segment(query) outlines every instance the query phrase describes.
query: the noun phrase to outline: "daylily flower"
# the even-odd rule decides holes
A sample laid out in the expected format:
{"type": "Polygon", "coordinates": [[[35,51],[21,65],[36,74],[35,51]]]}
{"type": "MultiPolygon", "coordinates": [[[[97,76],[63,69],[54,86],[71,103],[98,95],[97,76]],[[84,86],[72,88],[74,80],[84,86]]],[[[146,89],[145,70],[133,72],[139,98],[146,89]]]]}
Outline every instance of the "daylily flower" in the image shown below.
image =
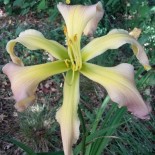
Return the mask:
{"type": "Polygon", "coordinates": [[[112,101],[118,103],[119,107],[126,106],[128,110],[134,115],[142,119],[146,119],[149,118],[150,107],[146,104],[144,102],[134,83],[134,69],[132,65],[124,63],[114,67],[103,67],[87,62],[89,60],[103,53],[109,49],[116,49],[127,43],[131,44],[134,54],[147,71],[150,69],[149,61],[142,47],[133,36],[126,31],[121,29],[115,29],[111,31],[105,36],[94,39],[84,47],[81,50],[80,43],[82,34],[92,34],[95,30],[99,21],[103,15],[103,10],[101,2],[98,2],[97,4],[89,6],[75,5],[67,5],[60,3],[58,5],[58,9],[62,15],[65,21],[66,27],[63,29],[66,36],[67,44],[66,48],[55,41],[46,39],[43,34],[35,30],[27,30],[23,32],[15,39],[8,42],[7,46],[7,50],[11,57],[12,61],[4,66],[3,71],[9,78],[11,82],[11,86],[16,102],[15,106],[18,111],[22,111],[32,104],[35,98],[35,92],[37,87],[40,82],[55,74],[66,72],[63,94],[63,103],[59,110],[57,111],[56,118],[60,125],[64,151],[66,155],[72,155],[72,146],[77,140],[79,136],[79,126],[80,124],[77,112],[80,94],[79,89],[79,76],[82,74],[92,80],[104,86],[108,93],[112,101]],[[31,66],[25,66],[19,57],[16,56],[14,52],[14,47],[17,42],[22,44],[30,50],[43,49],[58,60],[43,64],[31,66]]]}

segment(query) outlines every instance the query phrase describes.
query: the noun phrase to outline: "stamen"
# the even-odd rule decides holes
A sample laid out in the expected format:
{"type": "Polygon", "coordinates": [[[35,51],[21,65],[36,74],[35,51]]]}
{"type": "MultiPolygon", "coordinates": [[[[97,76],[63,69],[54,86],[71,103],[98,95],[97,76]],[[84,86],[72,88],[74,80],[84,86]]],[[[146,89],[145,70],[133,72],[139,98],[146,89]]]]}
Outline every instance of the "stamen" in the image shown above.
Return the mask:
{"type": "Polygon", "coordinates": [[[68,69],[70,67],[70,63],[71,61],[67,59],[65,60],[64,61],[68,69]]]}
{"type": "Polygon", "coordinates": [[[72,67],[71,67],[73,71],[76,71],[81,69],[82,65],[82,60],[80,50],[80,46],[78,40],[78,35],[76,34],[74,35],[70,38],[68,36],[68,53],[70,58],[71,64],[72,67]]]}
{"type": "Polygon", "coordinates": [[[73,71],[75,67],[74,60],[74,54],[73,56],[72,47],[71,49],[70,45],[68,45],[68,53],[70,58],[72,69],[73,71]]]}

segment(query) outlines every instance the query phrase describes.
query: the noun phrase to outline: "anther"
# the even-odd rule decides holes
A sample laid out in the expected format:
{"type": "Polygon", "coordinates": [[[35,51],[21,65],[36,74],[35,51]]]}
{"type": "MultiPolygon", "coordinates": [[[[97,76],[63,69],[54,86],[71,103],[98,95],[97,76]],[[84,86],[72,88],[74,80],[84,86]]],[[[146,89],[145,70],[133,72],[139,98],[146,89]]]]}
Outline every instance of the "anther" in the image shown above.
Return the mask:
{"type": "Polygon", "coordinates": [[[65,25],[63,29],[64,29],[64,34],[67,35],[67,27],[65,25]]]}
{"type": "Polygon", "coordinates": [[[64,61],[67,67],[68,69],[70,65],[70,60],[66,59],[64,61]]]}
{"type": "Polygon", "coordinates": [[[77,34],[75,34],[74,37],[74,41],[77,41],[77,34]]]}

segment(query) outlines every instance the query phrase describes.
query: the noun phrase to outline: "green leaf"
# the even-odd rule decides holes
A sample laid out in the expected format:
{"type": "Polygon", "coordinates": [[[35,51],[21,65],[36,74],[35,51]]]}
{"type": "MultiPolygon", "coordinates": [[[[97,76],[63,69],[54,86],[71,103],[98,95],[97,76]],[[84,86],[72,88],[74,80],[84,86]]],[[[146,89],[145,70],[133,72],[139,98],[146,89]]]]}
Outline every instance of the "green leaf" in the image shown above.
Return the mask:
{"type": "Polygon", "coordinates": [[[22,6],[24,2],[23,0],[15,0],[13,4],[13,6],[22,7],[22,6]]]}
{"type": "Polygon", "coordinates": [[[80,120],[82,128],[83,133],[82,140],[81,146],[82,144],[81,149],[82,155],[86,154],[85,153],[85,146],[86,138],[87,134],[86,129],[85,123],[86,124],[83,116],[82,113],[80,106],[79,104],[78,109],[78,113],[80,120]]]}
{"type": "Polygon", "coordinates": [[[46,1],[45,0],[41,0],[37,8],[39,9],[37,10],[43,10],[47,8],[46,1]]]}
{"type": "Polygon", "coordinates": [[[30,9],[30,4],[28,3],[24,3],[22,7],[23,9],[29,7],[30,9]]]}
{"type": "Polygon", "coordinates": [[[146,83],[151,86],[154,86],[155,84],[155,74],[151,74],[146,83]]]}
{"type": "Polygon", "coordinates": [[[64,152],[62,151],[58,151],[60,152],[56,152],[52,153],[54,152],[41,153],[36,153],[36,155],[64,155],[64,152]]]}
{"type": "MultiPolygon", "coordinates": [[[[113,104],[112,107],[113,108],[109,111],[111,111],[107,116],[105,119],[104,123],[103,121],[103,125],[102,127],[104,131],[105,126],[109,127],[109,130],[102,136],[104,137],[108,137],[112,136],[112,135],[115,131],[118,125],[119,124],[120,124],[122,118],[124,113],[126,112],[126,109],[124,107],[119,109],[119,108],[116,107],[118,106],[113,104]]],[[[103,139],[99,139],[92,145],[91,150],[89,154],[92,155],[96,154],[99,155],[101,154],[108,144],[111,139],[112,138],[101,138],[103,139]]]]}
{"type": "Polygon", "coordinates": [[[29,7],[27,8],[22,10],[21,14],[24,15],[28,13],[30,9],[29,7]]]}
{"type": "Polygon", "coordinates": [[[49,12],[49,19],[51,22],[54,21],[58,14],[58,10],[57,7],[54,7],[54,9],[51,9],[47,12],[49,12]]]}
{"type": "Polygon", "coordinates": [[[24,32],[24,28],[20,26],[18,26],[15,32],[16,36],[18,36],[23,30],[24,32]]]}
{"type": "Polygon", "coordinates": [[[29,147],[23,143],[19,141],[15,140],[17,139],[9,138],[4,138],[8,141],[9,141],[22,149],[29,155],[36,155],[36,153],[29,147]]]}
{"type": "Polygon", "coordinates": [[[141,17],[146,18],[149,16],[149,12],[150,10],[148,6],[146,5],[142,6],[139,10],[139,13],[141,17]]]}
{"type": "MultiPolygon", "coordinates": [[[[89,136],[93,136],[91,135],[95,134],[95,132],[97,129],[97,125],[98,127],[99,122],[102,118],[102,116],[108,103],[110,99],[110,98],[107,94],[107,96],[104,100],[101,106],[98,110],[98,112],[95,120],[92,126],[91,133],[93,133],[89,136]]],[[[87,152],[90,152],[92,145],[90,144],[87,148],[87,152]]],[[[98,137],[95,135],[94,138],[98,137]]]]}
{"type": "Polygon", "coordinates": [[[114,8],[114,5],[120,0],[109,0],[106,5],[109,6],[107,5],[112,5],[114,8]]]}

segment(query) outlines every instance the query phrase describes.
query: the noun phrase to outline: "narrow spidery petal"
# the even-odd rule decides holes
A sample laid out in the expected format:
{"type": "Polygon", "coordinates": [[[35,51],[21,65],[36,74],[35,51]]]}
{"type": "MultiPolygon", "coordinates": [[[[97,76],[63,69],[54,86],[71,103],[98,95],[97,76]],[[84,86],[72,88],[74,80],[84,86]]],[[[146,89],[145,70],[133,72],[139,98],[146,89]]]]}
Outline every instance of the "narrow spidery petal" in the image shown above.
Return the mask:
{"type": "Polygon", "coordinates": [[[95,65],[87,63],[84,63],[82,68],[81,73],[90,79],[94,81],[99,83],[104,86],[113,102],[115,102],[119,104],[119,107],[126,106],[128,110],[129,111],[134,115],[142,119],[149,119],[149,117],[148,115],[151,110],[150,106],[144,103],[144,102],[141,96],[136,88],[134,81],[134,70],[132,65],[128,64],[121,64],[117,66],[113,67],[102,67],[95,65]]]}
{"type": "Polygon", "coordinates": [[[101,1],[100,3],[99,1],[96,5],[96,13],[94,17],[90,20],[84,30],[84,35],[93,35],[93,34],[95,31],[100,20],[102,19],[104,12],[102,5],[101,1]]]}
{"type": "Polygon", "coordinates": [[[8,77],[11,83],[11,88],[13,92],[14,98],[16,101],[16,102],[15,106],[18,111],[23,111],[29,106],[32,104],[35,98],[35,92],[37,87],[40,82],[51,76],[55,74],[61,73],[67,71],[68,69],[65,64],[64,61],[57,61],[53,62],[44,64],[31,66],[23,67],[20,66],[13,63],[9,63],[7,64],[3,67],[3,71],[8,77]]]}
{"type": "Polygon", "coordinates": [[[88,6],[76,5],[66,5],[62,3],[60,3],[57,5],[58,9],[62,15],[65,21],[67,27],[67,31],[69,38],[72,38],[76,33],[78,37],[81,38],[81,35],[88,23],[89,25],[86,31],[91,31],[95,30],[96,29],[95,25],[91,27],[90,26],[89,22],[91,22],[91,24],[93,24],[93,21],[96,25],[100,19],[102,15],[101,16],[102,9],[101,2],[99,2],[96,4],[88,6]],[[94,20],[94,17],[96,17],[99,19],[94,20]],[[91,29],[92,27],[92,30],[91,29]]]}
{"type": "Polygon", "coordinates": [[[10,55],[13,62],[19,65],[23,66],[23,64],[21,60],[14,54],[14,47],[16,44],[18,42],[22,44],[26,47],[31,50],[36,50],[41,49],[45,50],[51,54],[53,56],[58,59],[64,59],[68,58],[67,51],[65,47],[64,47],[60,44],[55,41],[49,40],[45,38],[41,32],[31,29],[27,30],[24,30],[26,31],[20,33],[19,37],[15,38],[17,39],[12,40],[7,43],[6,49],[10,55]]]}
{"type": "Polygon", "coordinates": [[[116,49],[123,45],[127,43],[131,44],[132,46],[133,51],[137,58],[147,71],[148,70],[152,67],[150,67],[148,59],[146,54],[142,46],[138,43],[136,39],[129,35],[127,31],[120,29],[115,29],[111,31],[106,35],[102,37],[98,38],[97,38],[93,40],[89,43],[81,50],[82,52],[82,57],[83,61],[87,61],[103,53],[109,49],[116,49]]]}
{"type": "Polygon", "coordinates": [[[78,118],[77,112],[79,100],[79,73],[77,72],[75,72],[74,76],[72,73],[72,71],[68,71],[67,75],[66,75],[64,87],[63,94],[64,94],[63,103],[62,107],[59,109],[56,115],[56,118],[60,125],[61,130],[61,134],[63,143],[63,147],[65,155],[72,155],[72,145],[76,142],[79,137],[79,128],[80,122],[78,118]],[[74,78],[72,81],[72,75],[74,78]]]}

